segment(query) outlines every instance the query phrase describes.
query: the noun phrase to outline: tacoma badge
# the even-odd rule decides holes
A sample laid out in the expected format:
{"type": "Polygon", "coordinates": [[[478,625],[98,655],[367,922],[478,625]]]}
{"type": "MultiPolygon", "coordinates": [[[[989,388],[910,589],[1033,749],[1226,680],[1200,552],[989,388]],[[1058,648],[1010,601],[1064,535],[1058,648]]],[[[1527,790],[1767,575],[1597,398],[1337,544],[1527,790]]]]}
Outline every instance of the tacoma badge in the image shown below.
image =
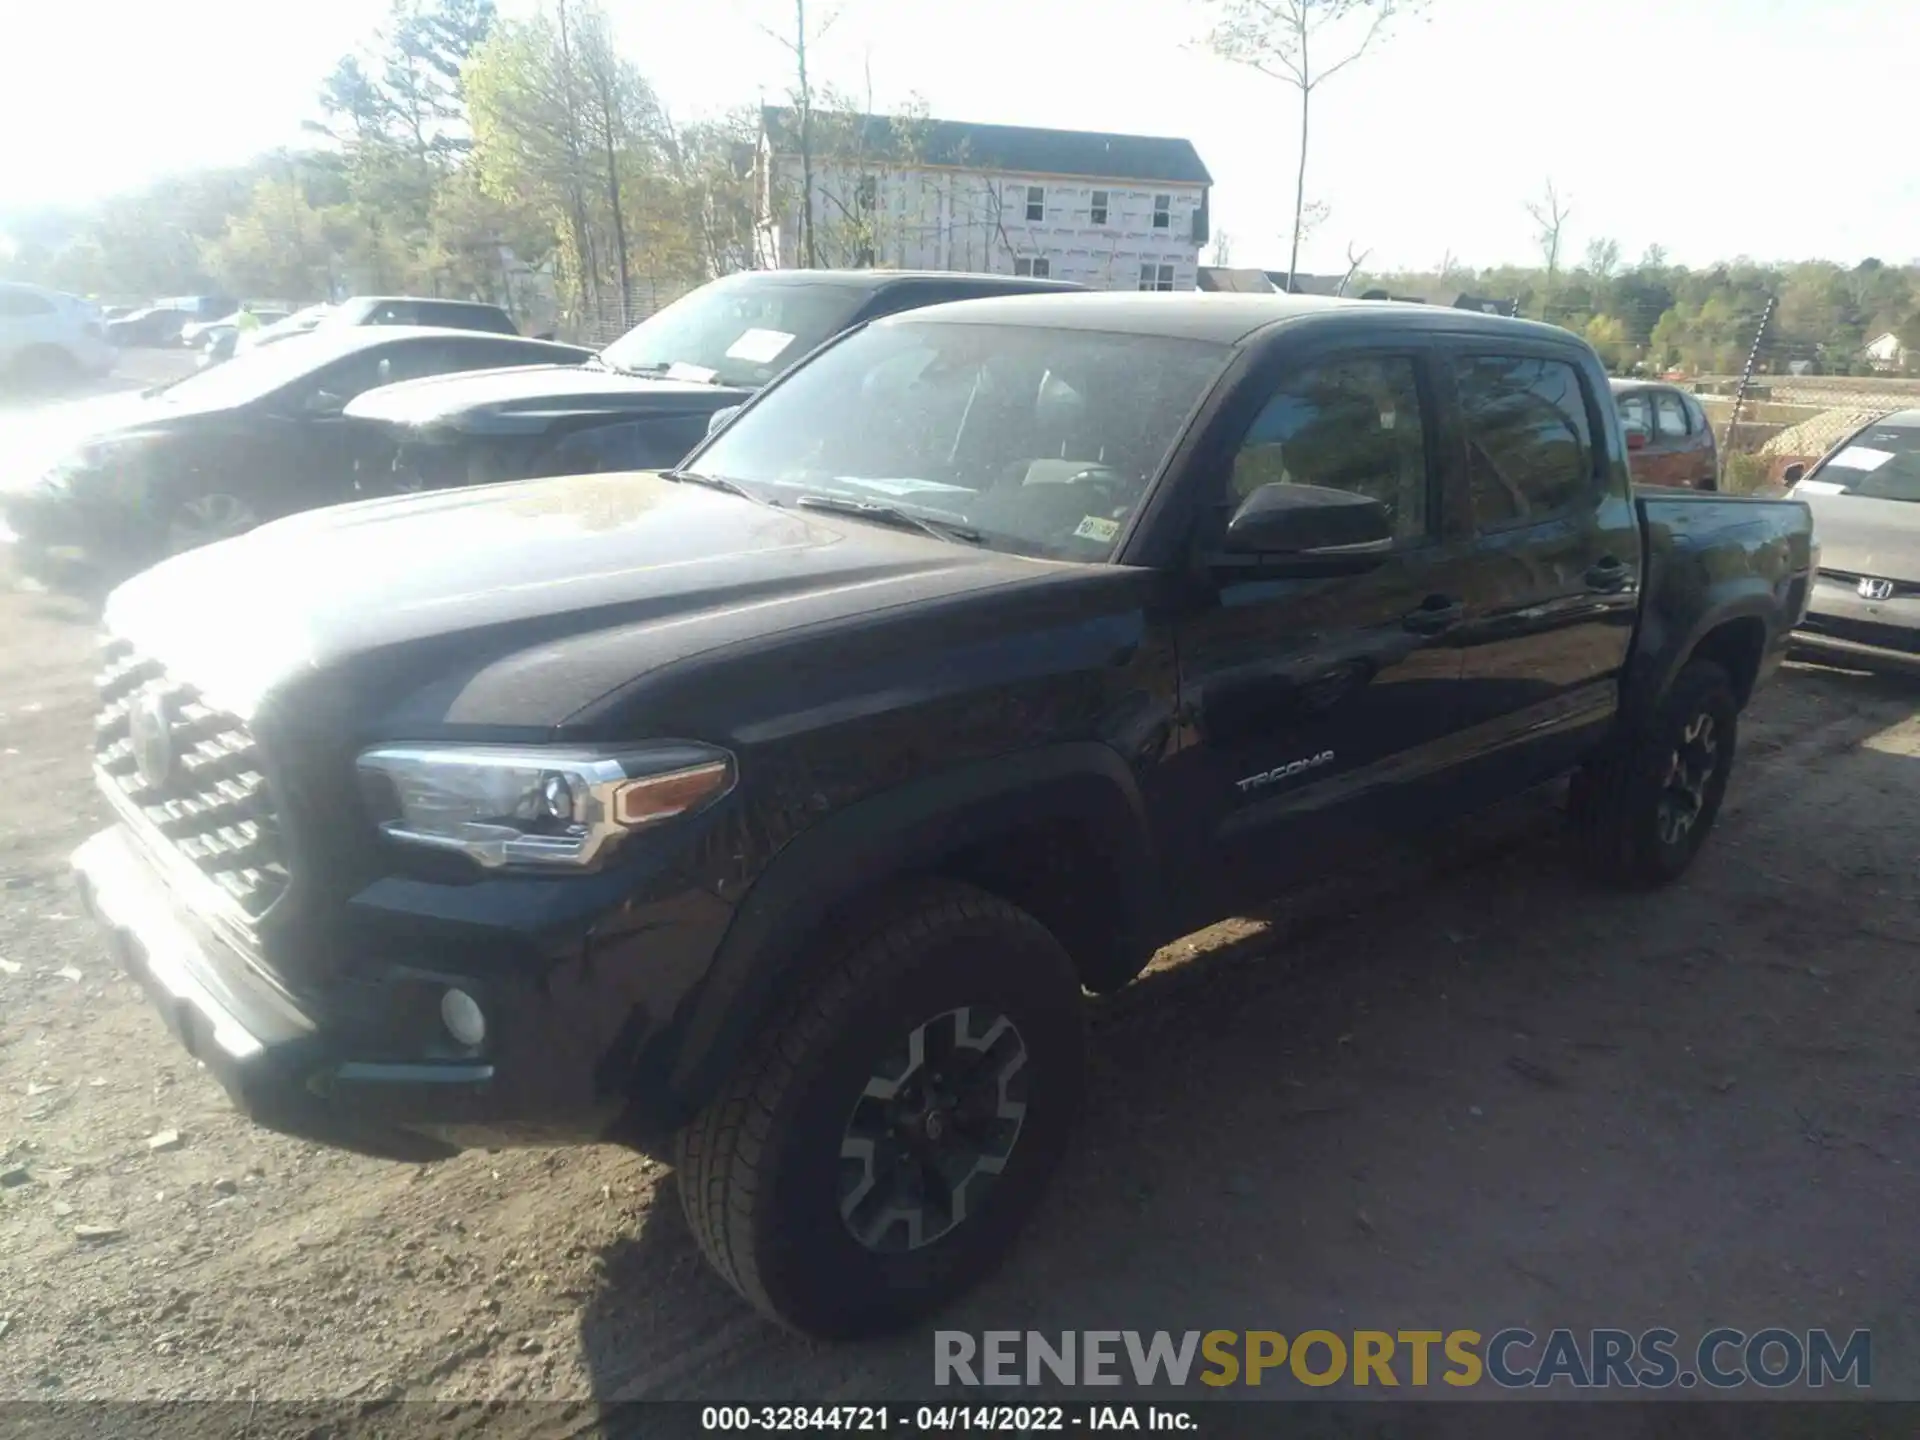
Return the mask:
{"type": "Polygon", "coordinates": [[[1293,761],[1270,770],[1247,777],[1236,782],[1237,787],[1244,793],[1281,780],[1299,775],[1330,763],[1334,758],[1334,751],[1326,750],[1314,756],[1293,761]]]}

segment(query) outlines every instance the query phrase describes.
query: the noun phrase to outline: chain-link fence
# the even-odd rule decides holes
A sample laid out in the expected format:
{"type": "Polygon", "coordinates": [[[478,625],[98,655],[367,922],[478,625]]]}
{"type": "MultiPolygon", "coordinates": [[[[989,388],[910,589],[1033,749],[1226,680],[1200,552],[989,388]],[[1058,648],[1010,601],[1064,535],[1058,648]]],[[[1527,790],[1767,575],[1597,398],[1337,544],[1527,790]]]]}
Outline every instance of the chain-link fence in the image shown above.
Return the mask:
{"type": "Polygon", "coordinates": [[[650,316],[690,291],[692,286],[682,283],[635,280],[630,286],[626,302],[617,294],[596,296],[585,305],[564,307],[559,318],[558,339],[602,349],[650,316]]]}

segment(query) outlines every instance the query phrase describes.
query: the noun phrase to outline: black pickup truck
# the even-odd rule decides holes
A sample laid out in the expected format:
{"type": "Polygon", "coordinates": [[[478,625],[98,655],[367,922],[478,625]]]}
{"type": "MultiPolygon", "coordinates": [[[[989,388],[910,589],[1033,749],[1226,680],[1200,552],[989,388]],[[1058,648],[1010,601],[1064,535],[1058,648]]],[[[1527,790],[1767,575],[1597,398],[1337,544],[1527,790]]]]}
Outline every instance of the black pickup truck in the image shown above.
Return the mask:
{"type": "Polygon", "coordinates": [[[1810,516],[1800,502],[1631,493],[1622,431],[1597,357],[1568,332],[1463,312],[1274,296],[1135,294],[969,301],[856,328],[769,387],[674,472],[572,477],[362,503],[295,517],[159,565],[111,597],[96,748],[98,782],[117,818],[75,856],[84,899],[182,1041],[265,1127],[414,1162],[500,1143],[621,1141],[676,1156],[686,1213],[707,1256],[753,1305],[795,1329],[837,1337],[906,1322],[965,1286],[1011,1243],[1062,1148],[1082,1089],[1082,993],[1125,985],[1165,941],[1263,899],[1310,867],[1572,772],[1572,814],[1594,873],[1641,884],[1677,878],[1716,818],[1745,701],[1775,667],[1809,592],[1810,516]]]}

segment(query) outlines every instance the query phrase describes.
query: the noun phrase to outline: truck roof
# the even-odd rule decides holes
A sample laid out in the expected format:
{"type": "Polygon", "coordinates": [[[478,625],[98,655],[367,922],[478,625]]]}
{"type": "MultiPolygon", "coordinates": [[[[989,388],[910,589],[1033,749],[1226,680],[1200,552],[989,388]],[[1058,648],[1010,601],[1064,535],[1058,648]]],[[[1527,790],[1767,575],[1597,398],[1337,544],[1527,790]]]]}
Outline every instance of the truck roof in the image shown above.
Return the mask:
{"type": "Polygon", "coordinates": [[[1301,295],[1205,292],[1178,293],[1120,291],[967,299],[906,312],[877,323],[986,323],[1095,330],[1232,344],[1275,324],[1312,320],[1322,327],[1362,334],[1398,331],[1468,333],[1553,340],[1563,344],[1584,344],[1569,331],[1539,322],[1455,309],[1301,295]]]}

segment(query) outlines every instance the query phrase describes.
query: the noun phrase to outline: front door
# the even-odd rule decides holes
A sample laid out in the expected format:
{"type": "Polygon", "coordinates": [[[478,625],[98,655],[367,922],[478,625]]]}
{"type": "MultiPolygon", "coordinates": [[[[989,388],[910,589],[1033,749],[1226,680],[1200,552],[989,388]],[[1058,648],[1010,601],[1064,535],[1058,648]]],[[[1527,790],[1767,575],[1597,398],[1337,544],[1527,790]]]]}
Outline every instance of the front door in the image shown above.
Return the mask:
{"type": "Polygon", "coordinates": [[[1171,770],[1196,804],[1188,859],[1198,863],[1186,897],[1210,913],[1270,894],[1274,885],[1325,852],[1339,830],[1391,823],[1459,722],[1454,701],[1461,660],[1452,635],[1462,612],[1463,541],[1447,534],[1428,353],[1416,343],[1402,348],[1339,351],[1275,374],[1202,523],[1217,535],[1238,503],[1263,483],[1294,483],[1353,490],[1383,502],[1393,518],[1394,549],[1363,573],[1311,578],[1275,576],[1256,566],[1214,572],[1215,593],[1181,622],[1179,631],[1184,751],[1171,770]]]}

